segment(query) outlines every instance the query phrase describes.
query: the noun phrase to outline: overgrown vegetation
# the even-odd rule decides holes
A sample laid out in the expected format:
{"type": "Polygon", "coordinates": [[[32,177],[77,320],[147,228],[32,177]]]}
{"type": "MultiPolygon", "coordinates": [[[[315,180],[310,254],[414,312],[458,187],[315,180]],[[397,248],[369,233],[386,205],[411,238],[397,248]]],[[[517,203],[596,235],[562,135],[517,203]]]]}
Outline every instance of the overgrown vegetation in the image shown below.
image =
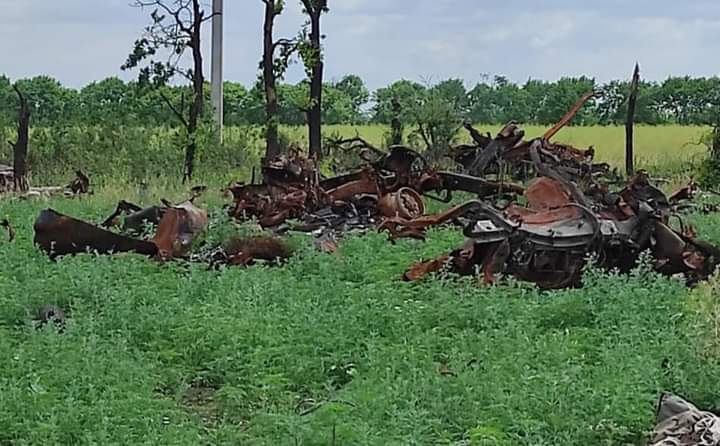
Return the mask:
{"type": "Polygon", "coordinates": [[[720,125],[716,125],[703,136],[701,141],[706,147],[708,152],[708,156],[701,166],[700,174],[700,178],[703,183],[714,186],[720,184],[720,125]]]}
{"type": "MultiPolygon", "coordinates": [[[[124,126],[77,126],[73,127],[33,127],[30,133],[29,167],[32,185],[55,184],[72,176],[75,169],[80,168],[96,180],[100,176],[133,183],[147,182],[159,176],[171,176],[183,162],[181,146],[184,140],[179,130],[171,128],[124,126]]],[[[700,141],[707,127],[656,126],[637,126],[636,131],[636,167],[649,169],[662,177],[693,176],[705,157],[707,150],[700,141]]],[[[253,166],[258,166],[265,149],[262,128],[241,126],[226,128],[224,144],[217,144],[211,132],[207,132],[202,128],[198,135],[199,149],[196,162],[196,182],[222,182],[241,179],[249,180],[253,166]]],[[[622,127],[570,127],[563,130],[556,139],[579,147],[596,146],[596,160],[609,162],[616,167],[622,167],[624,160],[624,131],[622,127]]],[[[386,141],[388,127],[383,125],[339,126],[324,126],[324,136],[338,135],[351,138],[357,134],[381,148],[386,141]]],[[[280,126],[280,146],[298,145],[304,146],[307,136],[305,128],[280,126]]],[[[0,145],[0,163],[11,164],[12,154],[10,145],[0,145]]],[[[528,137],[539,136],[546,130],[546,126],[526,126],[528,137]]],[[[16,128],[4,128],[4,140],[15,140],[16,128]]],[[[462,130],[457,133],[457,142],[468,142],[469,136],[462,130]]],[[[477,129],[497,132],[500,127],[478,124],[477,129]]],[[[405,126],[405,140],[417,130],[417,126],[405,126]]],[[[413,139],[423,149],[423,140],[417,135],[413,139]]]]}
{"type": "MultiPolygon", "coordinates": [[[[97,257],[83,255],[53,263],[31,245],[33,217],[45,206],[92,221],[102,220],[117,196],[148,201],[158,199],[159,189],[141,197],[133,190],[105,189],[82,201],[2,201],[0,209],[18,228],[18,239],[13,246],[1,241],[0,338],[2,389],[0,393],[0,442],[19,445],[114,444],[376,444],[523,445],[641,444],[653,423],[654,403],[661,391],[675,391],[708,408],[720,407],[715,387],[720,365],[705,343],[706,324],[700,324],[696,305],[687,306],[687,291],[680,283],[654,275],[647,267],[621,278],[589,271],[584,289],[544,293],[511,281],[492,288],[477,286],[474,280],[441,279],[410,285],[397,279],[409,262],[445,251],[459,243],[458,231],[438,231],[425,243],[411,241],[392,246],[381,236],[349,237],[342,245],[340,257],[315,252],[307,239],[287,267],[207,271],[201,266],[177,264],[160,265],[135,256],[97,257]],[[30,320],[37,305],[54,302],[68,310],[67,326],[61,335],[51,325],[36,331],[30,320]]],[[[720,241],[718,216],[705,216],[703,222],[714,242],[720,241]]],[[[209,196],[210,206],[220,205],[221,197],[209,196]]]]}
{"type": "MultiPolygon", "coordinates": [[[[79,167],[97,180],[102,177],[118,181],[127,181],[137,184],[162,177],[170,177],[183,165],[184,154],[181,148],[186,140],[182,130],[170,128],[80,126],[74,127],[64,127],[32,128],[30,134],[30,148],[28,157],[31,185],[56,184],[66,180],[69,174],[79,167]]],[[[261,155],[259,129],[244,127],[227,129],[225,142],[220,146],[212,133],[202,126],[197,135],[198,146],[196,174],[199,182],[211,175],[215,178],[247,178],[253,166],[258,164],[261,155]]],[[[11,147],[0,146],[0,163],[12,160],[11,147]]],[[[5,139],[13,138],[14,129],[10,128],[4,130],[5,139]]]]}

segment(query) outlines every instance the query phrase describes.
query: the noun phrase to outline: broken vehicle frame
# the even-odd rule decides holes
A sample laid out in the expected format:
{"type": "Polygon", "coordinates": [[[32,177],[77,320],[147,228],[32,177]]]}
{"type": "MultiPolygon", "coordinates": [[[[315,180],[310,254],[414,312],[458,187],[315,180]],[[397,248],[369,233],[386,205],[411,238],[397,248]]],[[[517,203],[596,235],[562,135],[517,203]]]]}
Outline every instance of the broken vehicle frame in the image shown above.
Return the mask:
{"type": "Polygon", "coordinates": [[[669,201],[662,192],[650,184],[646,174],[640,172],[617,194],[608,194],[602,202],[594,201],[578,189],[576,185],[542,162],[537,152],[541,141],[535,141],[530,149],[537,171],[545,175],[537,179],[526,191],[528,208],[509,205],[505,210],[496,209],[481,201],[474,201],[458,206],[443,213],[410,220],[395,218],[384,220],[379,229],[389,231],[392,240],[403,237],[424,238],[426,228],[455,220],[463,220],[466,243],[459,249],[432,261],[415,264],[403,277],[407,280],[417,280],[427,274],[447,268],[457,274],[474,274],[479,267],[487,282],[494,282],[494,273],[503,272],[533,283],[544,289],[580,286],[582,268],[590,255],[594,255],[599,267],[625,272],[634,267],[641,253],[648,249],[656,260],[655,269],[665,275],[684,274],[690,283],[709,277],[720,260],[720,249],[689,234],[672,229],[668,222],[671,212],[669,201]]]}

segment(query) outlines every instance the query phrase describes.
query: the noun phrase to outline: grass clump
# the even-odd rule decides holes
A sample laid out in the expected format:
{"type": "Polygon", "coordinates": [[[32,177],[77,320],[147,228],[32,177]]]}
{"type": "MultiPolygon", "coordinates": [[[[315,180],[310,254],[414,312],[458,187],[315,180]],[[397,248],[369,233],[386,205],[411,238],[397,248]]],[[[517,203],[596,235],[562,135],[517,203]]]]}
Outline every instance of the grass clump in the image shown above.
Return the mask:
{"type": "MultiPolygon", "coordinates": [[[[7,215],[19,231],[15,244],[0,242],[0,355],[0,444],[28,445],[153,444],[367,444],[487,444],[510,445],[644,444],[646,433],[652,427],[655,402],[661,391],[675,391],[708,408],[720,407],[715,384],[720,367],[713,350],[699,340],[709,327],[699,315],[715,313],[688,304],[688,293],[681,284],[643,269],[626,277],[589,270],[583,289],[542,293],[529,286],[510,281],[494,287],[479,287],[473,279],[442,278],[407,284],[398,279],[409,263],[453,249],[463,239],[458,230],[434,230],[426,243],[402,241],[393,247],[379,234],[346,237],[337,256],[316,252],[307,238],[294,238],[298,251],[282,269],[260,265],[207,271],[203,265],[161,264],[130,254],[111,257],[75,256],[51,262],[32,245],[32,222],[40,209],[49,206],[92,221],[101,221],[119,191],[110,189],[83,200],[13,201],[0,203],[0,214],[7,215]],[[50,324],[37,331],[30,321],[38,305],[61,305],[69,314],[61,334],[50,324]]],[[[714,283],[693,293],[697,305],[713,305],[714,283]]],[[[720,239],[717,216],[701,216],[711,239],[720,239]]],[[[245,230],[213,214],[220,233],[245,230]]],[[[220,197],[208,196],[208,203],[220,203],[220,197]]]]}

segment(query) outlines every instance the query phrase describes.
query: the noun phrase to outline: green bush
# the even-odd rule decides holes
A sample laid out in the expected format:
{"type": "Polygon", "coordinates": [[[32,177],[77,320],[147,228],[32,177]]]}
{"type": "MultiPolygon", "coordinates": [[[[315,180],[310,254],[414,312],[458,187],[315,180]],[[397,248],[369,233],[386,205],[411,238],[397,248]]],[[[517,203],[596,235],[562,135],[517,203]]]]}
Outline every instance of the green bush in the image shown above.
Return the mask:
{"type": "MultiPolygon", "coordinates": [[[[99,176],[118,179],[126,179],[138,183],[161,177],[181,177],[184,154],[184,137],[181,129],[157,127],[111,127],[89,126],[85,127],[36,127],[31,130],[29,161],[32,183],[38,185],[67,181],[75,169],[81,169],[93,179],[99,176]]],[[[197,177],[214,176],[219,172],[236,175],[246,175],[254,165],[258,164],[262,149],[255,127],[234,127],[226,129],[224,143],[219,145],[214,134],[205,127],[198,133],[199,149],[196,160],[197,177]]],[[[12,161],[12,153],[7,145],[0,148],[0,160],[12,161]]],[[[14,139],[13,129],[5,129],[5,139],[14,139]]]]}

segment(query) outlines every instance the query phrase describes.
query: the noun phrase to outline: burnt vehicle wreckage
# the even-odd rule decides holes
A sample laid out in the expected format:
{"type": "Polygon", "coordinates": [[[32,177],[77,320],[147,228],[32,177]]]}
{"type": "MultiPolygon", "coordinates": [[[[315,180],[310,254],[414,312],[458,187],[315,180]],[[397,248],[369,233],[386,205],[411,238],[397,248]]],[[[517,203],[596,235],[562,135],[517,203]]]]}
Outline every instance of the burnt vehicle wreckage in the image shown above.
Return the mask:
{"type": "Polygon", "coordinates": [[[486,282],[493,283],[496,273],[508,273],[522,280],[533,282],[543,289],[563,288],[580,285],[581,273],[589,255],[593,255],[598,267],[626,272],[635,267],[642,252],[649,251],[656,260],[655,267],[658,272],[669,275],[684,274],[690,284],[711,276],[720,260],[720,249],[695,237],[694,230],[681,224],[679,231],[669,225],[672,212],[671,202],[661,191],[651,185],[645,172],[637,173],[619,193],[604,191],[593,184],[584,192],[573,183],[542,165],[537,152],[540,140],[530,146],[539,171],[547,174],[533,181],[526,191],[527,206],[519,206],[513,203],[502,209],[479,200],[470,201],[443,213],[409,220],[396,217],[384,221],[380,228],[389,232],[392,239],[407,237],[423,238],[427,228],[455,220],[464,225],[465,245],[451,253],[413,266],[404,275],[405,280],[417,280],[432,272],[448,270],[465,276],[481,271],[486,282]]]}
{"type": "Polygon", "coordinates": [[[35,242],[52,257],[91,251],[102,253],[133,252],[164,260],[181,258],[217,264],[248,265],[259,259],[271,261],[287,259],[293,251],[277,236],[289,231],[310,232],[321,235],[315,245],[327,252],[336,252],[335,235],[354,230],[376,229],[388,232],[390,241],[405,238],[425,239],[429,227],[452,224],[462,227],[467,242],[451,253],[413,265],[402,278],[415,281],[435,272],[448,271],[464,275],[481,274],[488,284],[501,272],[546,289],[581,286],[581,272],[591,256],[599,267],[628,272],[646,250],[654,257],[656,271],[669,275],[683,274],[691,284],[711,276],[720,260],[720,249],[696,238],[695,229],[686,225],[676,211],[699,190],[693,182],[668,197],[651,184],[646,172],[639,172],[614,193],[608,185],[619,178],[606,164],[594,163],[594,148],[581,149],[550,141],[594,94],[583,96],[559,122],[538,139],[524,140],[524,132],[514,122],[505,125],[493,139],[466,124],[474,143],[451,148],[448,155],[459,165],[458,171],[435,171],[419,152],[405,146],[391,146],[385,153],[354,137],[353,147],[370,146],[376,158],[350,173],[324,179],[315,159],[292,153],[263,163],[261,183],[232,183],[225,191],[233,196],[226,212],[237,221],[253,220],[276,235],[234,240],[201,255],[191,253],[194,239],[208,227],[208,213],[193,204],[203,188],[194,189],[192,198],[175,206],[169,203],[144,208],[122,200],[113,214],[98,227],[49,210],[42,211],[35,224],[35,242]],[[439,214],[426,214],[424,197],[450,204],[456,191],[477,197],[439,214]],[[155,235],[146,240],[138,239],[148,224],[156,227],[155,235]],[[526,188],[505,179],[531,180],[526,188]],[[675,217],[681,223],[678,230],[670,223],[675,217]],[[111,227],[120,227],[124,234],[112,232],[111,227]]]}

